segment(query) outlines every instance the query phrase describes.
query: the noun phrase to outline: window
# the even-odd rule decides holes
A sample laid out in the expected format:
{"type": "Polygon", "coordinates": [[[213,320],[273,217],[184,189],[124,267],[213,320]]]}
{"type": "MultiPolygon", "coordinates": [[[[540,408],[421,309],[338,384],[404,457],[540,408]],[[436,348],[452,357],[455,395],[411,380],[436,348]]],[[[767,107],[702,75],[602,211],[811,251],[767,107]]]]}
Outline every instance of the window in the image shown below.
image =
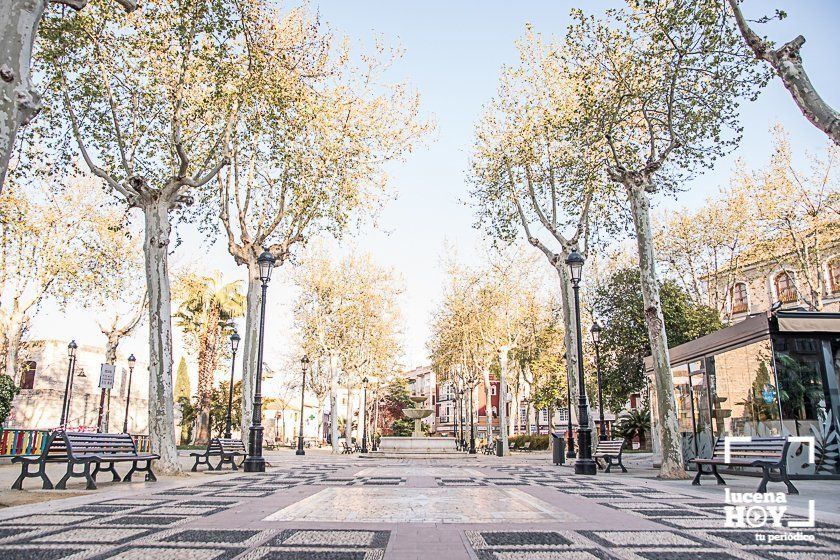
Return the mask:
{"type": "Polygon", "coordinates": [[[496,396],[497,392],[497,389],[495,385],[491,385],[491,396],[496,396]]]}
{"type": "Polygon", "coordinates": [[[796,302],[798,299],[792,278],[788,272],[780,272],[775,278],[775,284],[777,296],[780,302],[787,303],[796,302]]]}
{"type": "Polygon", "coordinates": [[[23,365],[20,380],[20,389],[33,389],[37,363],[34,361],[26,361],[23,365]]]}
{"type": "Polygon", "coordinates": [[[747,285],[743,282],[738,282],[731,289],[732,311],[733,314],[748,312],[748,300],[747,285]]]}
{"type": "Polygon", "coordinates": [[[829,276],[829,289],[832,294],[836,294],[840,293],[840,258],[837,258],[829,262],[828,268],[829,276]]]}
{"type": "Polygon", "coordinates": [[[540,411],[540,422],[544,424],[547,424],[549,420],[548,415],[548,409],[544,409],[540,411]]]}

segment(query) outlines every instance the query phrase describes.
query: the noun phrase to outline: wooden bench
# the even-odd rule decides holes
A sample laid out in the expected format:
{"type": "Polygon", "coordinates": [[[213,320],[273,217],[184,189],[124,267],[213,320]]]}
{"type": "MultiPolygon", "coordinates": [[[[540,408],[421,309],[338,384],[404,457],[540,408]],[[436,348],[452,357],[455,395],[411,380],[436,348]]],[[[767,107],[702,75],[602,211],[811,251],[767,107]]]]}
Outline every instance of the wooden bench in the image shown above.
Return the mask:
{"type": "Polygon", "coordinates": [[[353,452],[353,448],[351,448],[349,444],[345,441],[342,441],[342,449],[341,454],[352,454],[353,452]]]}
{"type": "Polygon", "coordinates": [[[242,457],[243,461],[247,454],[244,443],[238,439],[212,438],[203,452],[191,452],[190,456],[195,458],[195,463],[191,470],[195,473],[199,465],[203,464],[207,466],[209,470],[221,470],[224,463],[229,463],[234,471],[239,469],[236,460],[237,457],[242,457]],[[213,467],[210,462],[210,457],[221,457],[217,467],[213,467]]]}
{"type": "Polygon", "coordinates": [[[45,473],[46,464],[52,462],[67,463],[67,472],[54,488],[62,490],[66,488],[67,481],[73,477],[85,477],[88,489],[96,489],[96,477],[99,472],[106,471],[112,473],[114,481],[130,482],[133,474],[138,471],[146,473],[145,481],[157,481],[151,467],[153,460],[158,459],[159,455],[138,453],[133,438],[128,434],[112,434],[56,431],[51,435],[43,454],[35,456],[17,456],[12,459],[12,463],[21,462],[21,474],[12,486],[12,489],[21,490],[24,479],[31,477],[40,477],[43,481],[42,489],[54,489],[53,485],[45,473]],[[115,468],[115,464],[121,462],[132,462],[132,467],[122,480],[115,468]],[[30,472],[29,467],[34,464],[38,465],[38,472],[30,472]],[[76,472],[76,465],[83,466],[81,472],[76,472]],[[145,462],[145,467],[138,467],[139,462],[145,462]]]}
{"type": "Polygon", "coordinates": [[[596,459],[604,459],[607,464],[604,470],[605,473],[609,473],[613,464],[619,465],[624,473],[628,472],[622,461],[623,452],[626,442],[624,439],[612,439],[598,442],[593,458],[596,459]]]}
{"type": "Polygon", "coordinates": [[[701,476],[710,474],[715,477],[719,485],[725,485],[725,481],[718,472],[718,466],[749,467],[762,468],[763,477],[756,492],[765,494],[768,482],[784,482],[789,494],[798,494],[798,491],[789,479],[786,467],[787,455],[790,444],[786,437],[754,437],[748,442],[729,441],[730,454],[728,462],[725,457],[726,438],[720,437],[716,442],[712,457],[708,459],[702,458],[696,458],[691,460],[697,467],[697,473],[692,481],[692,485],[700,485],[701,476]],[[704,471],[705,464],[711,467],[711,472],[704,471]],[[770,470],[777,470],[778,474],[774,475],[770,470]]]}

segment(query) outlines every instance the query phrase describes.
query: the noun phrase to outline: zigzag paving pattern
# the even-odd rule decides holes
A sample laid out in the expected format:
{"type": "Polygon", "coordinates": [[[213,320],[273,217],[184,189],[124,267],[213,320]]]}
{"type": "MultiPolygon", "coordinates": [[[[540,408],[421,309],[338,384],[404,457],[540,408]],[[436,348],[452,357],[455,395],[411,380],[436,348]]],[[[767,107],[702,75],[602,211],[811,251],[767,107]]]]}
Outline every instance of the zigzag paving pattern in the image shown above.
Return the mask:
{"type": "Polygon", "coordinates": [[[691,495],[690,486],[650,484],[644,479],[615,475],[584,478],[573,476],[569,468],[538,465],[447,464],[443,462],[313,462],[296,465],[284,463],[261,474],[210,474],[194,476],[186,483],[135,484],[128,486],[103,484],[100,490],[84,496],[0,510],[0,558],[12,560],[299,560],[463,559],[486,560],[677,560],[699,558],[706,560],[824,560],[840,558],[840,526],[822,520],[803,534],[816,536],[812,542],[788,539],[791,529],[724,529],[724,503],[691,495]],[[766,541],[755,539],[758,531],[766,541]]]}

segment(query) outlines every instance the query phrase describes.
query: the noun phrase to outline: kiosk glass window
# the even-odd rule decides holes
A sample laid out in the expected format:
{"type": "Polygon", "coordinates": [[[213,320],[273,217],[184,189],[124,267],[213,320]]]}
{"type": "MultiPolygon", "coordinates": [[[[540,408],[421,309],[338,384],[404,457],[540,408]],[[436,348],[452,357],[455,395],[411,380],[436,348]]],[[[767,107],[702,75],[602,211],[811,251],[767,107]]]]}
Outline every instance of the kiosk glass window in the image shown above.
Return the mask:
{"type": "Polygon", "coordinates": [[[760,436],[779,435],[781,427],[779,412],[779,394],[773,367],[771,345],[769,340],[762,340],[752,344],[720,353],[706,360],[707,370],[711,369],[711,375],[708,389],[710,398],[712,423],[715,427],[716,436],[760,436]]]}
{"type": "Polygon", "coordinates": [[[780,395],[783,423],[786,432],[792,435],[810,435],[810,426],[816,426],[821,422],[820,414],[826,407],[827,400],[824,384],[824,370],[822,358],[822,344],[820,340],[806,337],[774,336],[773,345],[780,390],[780,395]]]}

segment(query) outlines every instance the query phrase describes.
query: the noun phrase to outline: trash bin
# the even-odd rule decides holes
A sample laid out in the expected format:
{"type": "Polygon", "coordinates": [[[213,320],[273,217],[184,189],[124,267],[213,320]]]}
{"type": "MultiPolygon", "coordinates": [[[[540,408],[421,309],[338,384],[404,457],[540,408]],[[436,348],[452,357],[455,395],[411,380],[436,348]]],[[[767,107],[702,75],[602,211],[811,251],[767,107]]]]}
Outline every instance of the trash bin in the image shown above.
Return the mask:
{"type": "Polygon", "coordinates": [[[562,465],[565,461],[565,443],[564,434],[561,432],[552,432],[552,451],[553,463],[556,465],[562,465]]]}
{"type": "Polygon", "coordinates": [[[502,457],[504,454],[503,442],[501,438],[500,438],[496,440],[496,455],[500,457],[502,457]]]}

